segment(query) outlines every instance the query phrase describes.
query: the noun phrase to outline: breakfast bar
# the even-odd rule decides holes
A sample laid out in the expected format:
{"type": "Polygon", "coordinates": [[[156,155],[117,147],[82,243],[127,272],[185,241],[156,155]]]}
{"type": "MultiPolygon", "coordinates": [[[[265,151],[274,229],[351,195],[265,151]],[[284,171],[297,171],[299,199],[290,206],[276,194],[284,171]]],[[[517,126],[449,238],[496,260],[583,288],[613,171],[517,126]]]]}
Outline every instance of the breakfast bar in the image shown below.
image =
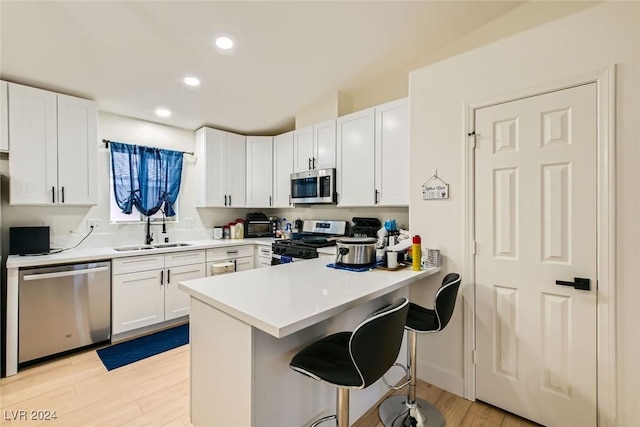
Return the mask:
{"type": "MultiPolygon", "coordinates": [[[[292,356],[302,348],[319,338],[334,332],[351,330],[378,308],[402,296],[409,297],[409,284],[439,272],[439,267],[413,272],[409,267],[395,271],[372,270],[365,272],[355,272],[328,268],[326,257],[312,260],[182,282],[178,286],[191,296],[190,332],[191,352],[191,421],[194,426],[226,425],[266,427],[303,426],[320,417],[335,413],[335,390],[318,382],[295,373],[287,367],[292,356]]],[[[366,389],[352,392],[350,406],[351,423],[359,418],[388,391],[380,381],[366,389]]],[[[387,378],[390,382],[399,381],[403,374],[401,369],[390,371],[387,378]]],[[[398,359],[404,363],[406,357],[404,344],[398,359]]]]}

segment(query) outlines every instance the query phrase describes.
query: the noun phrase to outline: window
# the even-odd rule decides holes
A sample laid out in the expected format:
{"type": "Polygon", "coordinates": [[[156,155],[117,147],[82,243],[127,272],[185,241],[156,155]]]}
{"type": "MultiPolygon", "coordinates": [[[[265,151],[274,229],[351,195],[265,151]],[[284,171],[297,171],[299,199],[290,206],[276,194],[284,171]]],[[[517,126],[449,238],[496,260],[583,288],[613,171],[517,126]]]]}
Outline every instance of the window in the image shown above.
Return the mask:
{"type": "MultiPolygon", "coordinates": [[[[126,214],[122,212],[116,203],[113,189],[112,168],[109,173],[110,177],[109,199],[110,211],[110,222],[115,223],[132,223],[145,222],[147,218],[134,209],[131,214],[126,214]]],[[[164,220],[169,223],[179,223],[179,204],[180,200],[179,197],[174,207],[176,214],[174,217],[168,217],[164,220]]],[[[160,211],[150,217],[152,222],[162,222],[163,218],[163,213],[160,211]]]]}
{"type": "Polygon", "coordinates": [[[110,218],[112,222],[139,222],[149,218],[156,221],[176,221],[178,198],[181,182],[183,152],[156,148],[125,144],[110,140],[111,165],[110,172],[110,218]]]}

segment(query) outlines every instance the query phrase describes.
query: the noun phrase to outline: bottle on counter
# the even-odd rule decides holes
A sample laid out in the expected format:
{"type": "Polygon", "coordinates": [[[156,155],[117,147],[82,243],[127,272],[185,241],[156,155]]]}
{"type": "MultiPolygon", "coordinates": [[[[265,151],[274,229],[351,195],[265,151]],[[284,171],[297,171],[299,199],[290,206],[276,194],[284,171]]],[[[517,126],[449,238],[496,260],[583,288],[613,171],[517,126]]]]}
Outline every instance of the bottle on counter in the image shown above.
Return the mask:
{"type": "Polygon", "coordinates": [[[224,227],[223,225],[223,239],[230,239],[230,227],[229,225],[225,225],[224,227]]]}
{"type": "Polygon", "coordinates": [[[418,235],[414,235],[412,242],[412,271],[421,271],[421,237],[418,235]]]}
{"type": "Polygon", "coordinates": [[[242,219],[236,219],[235,238],[239,239],[243,239],[244,237],[244,220],[242,219]]]}
{"type": "Polygon", "coordinates": [[[236,237],[236,224],[235,222],[231,222],[230,224],[229,222],[230,232],[230,239],[235,239],[236,237]]]}

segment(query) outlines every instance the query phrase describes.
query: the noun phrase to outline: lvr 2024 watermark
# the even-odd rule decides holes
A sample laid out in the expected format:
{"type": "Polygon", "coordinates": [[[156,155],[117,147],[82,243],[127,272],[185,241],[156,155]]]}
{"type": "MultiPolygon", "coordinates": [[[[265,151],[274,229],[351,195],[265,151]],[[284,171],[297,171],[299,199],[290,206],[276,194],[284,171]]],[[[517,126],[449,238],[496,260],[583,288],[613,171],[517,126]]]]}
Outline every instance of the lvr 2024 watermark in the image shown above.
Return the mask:
{"type": "Polygon", "coordinates": [[[19,409],[17,410],[3,410],[3,415],[2,419],[12,421],[20,421],[37,420],[42,421],[53,420],[57,419],[56,411],[46,410],[25,410],[19,409]]]}

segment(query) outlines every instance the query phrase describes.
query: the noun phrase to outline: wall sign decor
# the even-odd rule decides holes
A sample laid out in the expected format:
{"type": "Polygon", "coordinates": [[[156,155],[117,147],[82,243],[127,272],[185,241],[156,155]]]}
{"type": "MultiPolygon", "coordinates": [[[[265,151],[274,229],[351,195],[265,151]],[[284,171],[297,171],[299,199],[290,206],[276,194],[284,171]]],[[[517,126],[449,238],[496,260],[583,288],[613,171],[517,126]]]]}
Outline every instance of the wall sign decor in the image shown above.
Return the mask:
{"type": "Polygon", "coordinates": [[[449,199],[449,185],[439,178],[436,169],[433,174],[422,186],[422,196],[423,200],[445,199],[449,199]]]}

